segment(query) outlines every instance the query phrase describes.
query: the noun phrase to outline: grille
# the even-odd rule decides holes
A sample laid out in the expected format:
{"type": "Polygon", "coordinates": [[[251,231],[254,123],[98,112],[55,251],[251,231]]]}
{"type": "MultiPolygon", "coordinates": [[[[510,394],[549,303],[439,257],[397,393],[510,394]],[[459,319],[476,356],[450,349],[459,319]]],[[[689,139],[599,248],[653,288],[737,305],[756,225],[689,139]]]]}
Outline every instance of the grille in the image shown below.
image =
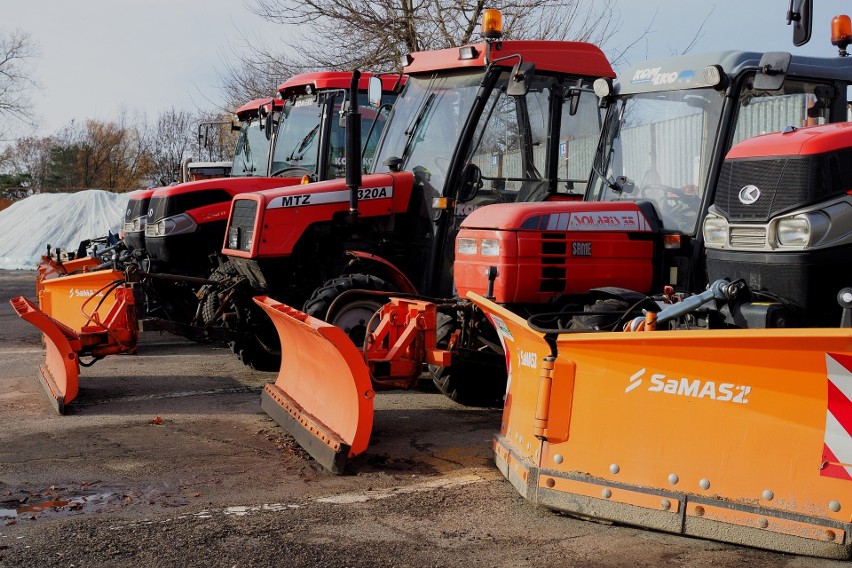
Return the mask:
{"type": "Polygon", "coordinates": [[[541,238],[541,277],[539,283],[539,291],[550,293],[559,293],[564,291],[566,287],[566,258],[567,246],[566,233],[542,233],[541,238]]]}
{"type": "Polygon", "coordinates": [[[250,250],[253,232],[257,210],[257,202],[252,200],[236,200],[233,207],[228,234],[228,247],[237,250],[250,250]],[[232,247],[232,236],[236,231],[237,241],[237,247],[232,247]]]}
{"type": "Polygon", "coordinates": [[[764,222],[780,214],[821,200],[852,188],[852,149],[825,154],[803,156],[756,158],[728,160],[722,165],[715,201],[716,206],[723,211],[731,222],[741,221],[764,222]],[[747,185],[757,186],[761,192],[759,198],[753,204],[743,204],[739,199],[740,190],[747,185]]]}
{"type": "Polygon", "coordinates": [[[735,226],[730,228],[730,246],[738,248],[752,248],[761,249],[765,247],[766,243],[766,228],[762,226],[758,227],[739,227],[735,226]]]}

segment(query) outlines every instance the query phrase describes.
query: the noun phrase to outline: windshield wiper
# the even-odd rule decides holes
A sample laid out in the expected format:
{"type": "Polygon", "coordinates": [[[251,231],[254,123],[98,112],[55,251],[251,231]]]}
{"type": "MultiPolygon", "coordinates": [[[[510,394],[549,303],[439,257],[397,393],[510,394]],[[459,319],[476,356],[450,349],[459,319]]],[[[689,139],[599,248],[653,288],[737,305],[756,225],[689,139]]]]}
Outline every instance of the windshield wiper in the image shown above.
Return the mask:
{"type": "Polygon", "coordinates": [[[431,106],[437,95],[433,92],[428,95],[411,125],[409,129],[405,132],[406,138],[406,142],[402,156],[403,164],[410,152],[415,135],[419,129],[420,124],[431,106]]]}
{"type": "Polygon", "coordinates": [[[304,157],[304,155],[317,133],[320,126],[318,123],[301,141],[299,144],[287,158],[287,162],[301,161],[304,157]]]}

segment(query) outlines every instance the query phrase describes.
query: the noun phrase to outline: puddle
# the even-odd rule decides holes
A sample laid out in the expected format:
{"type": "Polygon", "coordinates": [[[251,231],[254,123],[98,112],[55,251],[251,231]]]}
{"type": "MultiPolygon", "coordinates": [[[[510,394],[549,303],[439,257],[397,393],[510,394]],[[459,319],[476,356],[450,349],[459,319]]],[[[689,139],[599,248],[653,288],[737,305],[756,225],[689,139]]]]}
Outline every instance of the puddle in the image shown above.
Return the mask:
{"type": "Polygon", "coordinates": [[[94,512],[107,506],[123,503],[124,495],[114,493],[101,493],[65,498],[57,497],[49,500],[19,503],[13,508],[8,508],[15,502],[3,502],[4,508],[0,508],[0,520],[7,520],[28,519],[34,517],[42,518],[66,515],[81,512],[94,512]]]}

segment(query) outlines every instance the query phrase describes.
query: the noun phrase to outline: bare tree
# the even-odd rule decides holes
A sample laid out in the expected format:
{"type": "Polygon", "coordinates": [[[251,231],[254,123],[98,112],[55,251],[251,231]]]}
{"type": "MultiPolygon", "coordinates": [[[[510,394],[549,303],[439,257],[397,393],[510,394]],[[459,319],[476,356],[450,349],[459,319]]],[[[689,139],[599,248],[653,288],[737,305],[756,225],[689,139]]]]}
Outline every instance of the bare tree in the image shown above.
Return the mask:
{"type": "Polygon", "coordinates": [[[617,29],[618,22],[613,0],[592,3],[579,0],[493,0],[487,3],[483,0],[377,0],[370,2],[359,0],[254,0],[249,9],[268,21],[284,25],[292,34],[281,52],[250,44],[224,74],[233,82],[246,81],[247,76],[234,73],[234,68],[253,76],[257,67],[292,73],[309,70],[362,68],[376,70],[397,70],[401,56],[410,52],[446,48],[479,41],[478,28],[483,10],[488,7],[501,9],[504,19],[504,38],[509,39],[572,40],[600,43],[617,29]]]}
{"type": "Polygon", "coordinates": [[[161,113],[153,129],[150,148],[153,165],[152,177],[154,182],[159,185],[167,185],[178,180],[181,165],[184,160],[191,157],[194,147],[198,119],[196,115],[187,111],[179,111],[173,108],[161,113]]]}
{"type": "Polygon", "coordinates": [[[287,78],[304,70],[261,44],[259,40],[250,40],[243,36],[240,47],[232,47],[232,52],[241,54],[236,59],[223,59],[224,69],[220,74],[221,88],[225,96],[227,108],[237,108],[247,102],[258,98],[273,97],[277,91],[277,87],[287,78]]]}
{"type": "MultiPolygon", "coordinates": [[[[32,77],[32,68],[29,64],[30,60],[37,56],[38,52],[35,44],[28,34],[20,31],[4,32],[0,30],[0,117],[10,118],[28,124],[32,124],[32,105],[27,96],[30,88],[37,86],[32,77]]],[[[6,128],[0,126],[0,139],[3,139],[8,132],[6,128]]]]}

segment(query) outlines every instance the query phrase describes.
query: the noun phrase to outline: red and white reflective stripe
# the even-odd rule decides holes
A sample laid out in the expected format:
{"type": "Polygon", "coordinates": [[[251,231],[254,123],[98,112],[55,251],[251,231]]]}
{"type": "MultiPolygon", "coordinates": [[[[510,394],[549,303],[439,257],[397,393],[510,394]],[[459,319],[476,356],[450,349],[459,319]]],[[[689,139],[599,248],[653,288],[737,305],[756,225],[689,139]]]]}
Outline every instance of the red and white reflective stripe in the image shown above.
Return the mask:
{"type": "Polygon", "coordinates": [[[844,479],[852,481],[852,356],[841,354],[830,354],[826,353],[826,360],[828,383],[828,390],[824,444],[823,461],[825,465],[821,470],[821,475],[844,479]]]}

